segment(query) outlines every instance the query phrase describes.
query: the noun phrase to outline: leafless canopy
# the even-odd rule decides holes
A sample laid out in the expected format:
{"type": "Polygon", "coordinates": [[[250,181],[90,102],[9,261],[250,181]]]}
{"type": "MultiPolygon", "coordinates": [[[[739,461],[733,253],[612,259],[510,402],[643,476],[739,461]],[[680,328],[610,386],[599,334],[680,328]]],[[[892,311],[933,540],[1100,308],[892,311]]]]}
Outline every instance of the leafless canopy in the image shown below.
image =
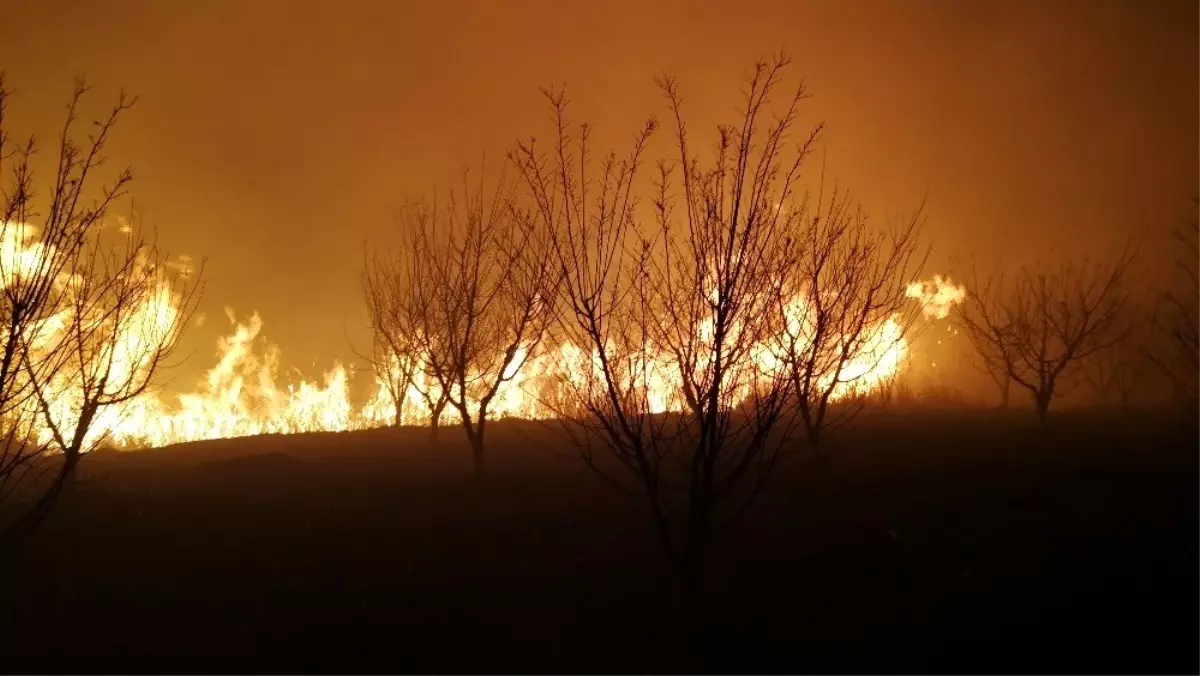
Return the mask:
{"type": "MultiPolygon", "coordinates": [[[[394,424],[398,426],[405,422],[407,392],[416,382],[417,369],[425,364],[419,357],[419,345],[416,335],[416,326],[411,311],[409,260],[403,253],[391,256],[367,252],[362,276],[363,296],[365,300],[372,340],[372,347],[369,359],[376,378],[386,390],[394,409],[394,424]]],[[[420,390],[434,401],[427,401],[431,410],[437,410],[432,423],[435,430],[441,411],[435,395],[426,387],[420,390]]]]}
{"type": "Polygon", "coordinates": [[[528,360],[538,352],[553,316],[557,278],[544,229],[536,215],[522,210],[513,194],[514,184],[502,172],[490,197],[482,173],[478,185],[472,185],[464,174],[462,193],[451,193],[447,201],[417,200],[406,205],[402,212],[408,270],[408,317],[420,360],[433,385],[457,413],[473,452],[476,471],[482,470],[486,426],[493,401],[504,385],[514,379],[528,360]]]}
{"type": "Polygon", "coordinates": [[[81,457],[105,440],[93,431],[98,419],[148,390],[156,373],[170,357],[198,299],[198,273],[171,267],[134,224],[115,234],[107,229],[109,207],[125,193],[133,176],[125,169],[109,184],[90,194],[89,187],[106,161],[104,149],[115,122],[134,102],[123,94],[105,118],[95,121],[85,144],[75,142],[73,132],[77,110],[89,87],[77,81],[59,141],[56,173],[49,184],[48,205],[39,213],[31,160],[36,149],[33,141],[12,148],[4,132],[3,113],[9,96],[0,77],[0,167],[13,177],[4,191],[0,229],[0,313],[3,317],[4,346],[0,369],[0,507],[10,506],[0,521],[3,542],[11,542],[37,524],[63,490],[81,457]]]}
{"type": "Polygon", "coordinates": [[[1108,260],[1073,260],[1066,256],[1058,264],[1043,264],[1023,269],[1011,279],[999,274],[983,281],[973,272],[969,288],[973,290],[959,311],[962,324],[985,360],[1002,365],[1010,379],[1031,394],[1040,421],[1044,424],[1056,389],[1091,356],[1120,340],[1128,327],[1123,324],[1128,297],[1126,277],[1136,251],[1127,246],[1108,260]]]}
{"type": "Polygon", "coordinates": [[[779,314],[783,327],[777,348],[790,378],[808,441],[814,448],[820,444],[823,434],[848,422],[865,404],[864,390],[878,384],[868,380],[884,360],[894,357],[897,346],[904,341],[919,316],[922,307],[906,298],[905,287],[919,276],[929,251],[919,246],[921,207],[917,208],[911,217],[887,229],[872,229],[862,208],[852,206],[849,195],[834,189],[833,197],[811,217],[799,231],[797,262],[785,274],[786,284],[773,311],[779,314]],[[835,396],[844,397],[839,406],[830,407],[835,396]]]}
{"type": "Polygon", "coordinates": [[[540,214],[551,230],[553,255],[563,277],[563,340],[574,349],[563,387],[576,415],[568,429],[589,464],[617,486],[648,498],[662,543],[681,581],[684,601],[693,597],[718,507],[735,516],[768,475],[791,420],[788,375],[768,363],[769,340],[780,328],[777,305],[785,270],[795,263],[798,213],[783,206],[804,199],[795,193],[801,167],[821,129],[792,138],[804,89],[799,85],[777,107],[771,104],[789,60],[781,57],[756,64],[737,124],[719,127],[714,155],[704,160],[691,146],[678,85],[672,77],[659,80],[674,125],[674,153],[658,163],[651,215],[639,211],[637,178],[656,122],[652,119],[638,132],[628,156],[605,155],[598,169],[591,162],[588,125],[574,129],[567,119],[567,100],[561,91],[546,91],[556,123],[555,136],[545,151],[532,140],[519,144],[513,155],[540,214]]]}

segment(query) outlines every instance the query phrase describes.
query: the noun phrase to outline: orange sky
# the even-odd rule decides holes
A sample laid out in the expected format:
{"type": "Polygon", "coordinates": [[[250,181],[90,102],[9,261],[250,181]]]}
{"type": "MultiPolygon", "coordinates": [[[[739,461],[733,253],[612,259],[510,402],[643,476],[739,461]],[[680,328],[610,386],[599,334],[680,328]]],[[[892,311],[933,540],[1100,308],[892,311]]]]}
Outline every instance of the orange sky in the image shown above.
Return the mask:
{"type": "Polygon", "coordinates": [[[757,56],[786,46],[813,94],[802,122],[826,121],[829,169],[880,216],[909,209],[929,192],[927,236],[936,248],[932,268],[949,269],[948,259],[973,253],[1014,259],[1066,243],[1144,234],[1151,256],[1159,256],[1169,231],[1195,214],[1191,200],[1199,191],[1197,5],[1193,1],[995,0],[796,2],[498,2],[451,0],[434,3],[213,1],[209,2],[0,0],[0,65],[17,91],[10,112],[15,136],[36,132],[48,148],[76,72],[97,83],[96,111],[122,86],[142,97],[112,142],[112,162],[133,166],[135,197],[168,249],[209,258],[203,309],[210,320],[187,338],[191,371],[209,367],[212,339],[227,326],[220,309],[258,310],[289,363],[315,376],[335,358],[351,359],[347,335],[365,346],[358,278],[363,242],[387,239],[402,194],[448,185],[461,167],[486,153],[497,160],[516,137],[547,131],[539,85],[567,83],[576,113],[620,141],[649,114],[662,112],[651,77],[666,70],[680,77],[696,134],[731,115],[744,74],[757,56]]]}

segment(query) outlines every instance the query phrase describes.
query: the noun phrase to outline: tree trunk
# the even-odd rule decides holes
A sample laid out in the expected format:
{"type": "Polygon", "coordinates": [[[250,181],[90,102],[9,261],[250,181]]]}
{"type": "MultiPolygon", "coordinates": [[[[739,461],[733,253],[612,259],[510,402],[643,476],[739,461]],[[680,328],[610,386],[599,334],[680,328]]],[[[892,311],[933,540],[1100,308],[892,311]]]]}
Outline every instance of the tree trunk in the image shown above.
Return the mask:
{"type": "Polygon", "coordinates": [[[1047,426],[1049,408],[1052,394],[1048,391],[1040,391],[1035,396],[1035,402],[1039,424],[1043,427],[1047,426]]]}
{"type": "Polygon", "coordinates": [[[476,435],[471,438],[471,445],[473,465],[473,474],[477,477],[481,476],[484,471],[484,443],[481,435],[476,435]]]}
{"type": "Polygon", "coordinates": [[[76,451],[67,451],[64,455],[63,464],[53,482],[31,508],[12,524],[9,529],[0,533],[0,554],[13,548],[34,531],[46,518],[50,513],[52,508],[73,480],[78,462],[82,455],[76,451]]]}
{"type": "Polygon", "coordinates": [[[431,416],[431,423],[430,438],[431,442],[435,443],[439,442],[440,418],[446,406],[446,400],[442,400],[434,405],[431,416]]]}
{"type": "Polygon", "coordinates": [[[1005,379],[1002,385],[999,386],[1001,397],[1000,409],[1007,409],[1009,406],[1011,386],[1011,381],[1005,379]]]}

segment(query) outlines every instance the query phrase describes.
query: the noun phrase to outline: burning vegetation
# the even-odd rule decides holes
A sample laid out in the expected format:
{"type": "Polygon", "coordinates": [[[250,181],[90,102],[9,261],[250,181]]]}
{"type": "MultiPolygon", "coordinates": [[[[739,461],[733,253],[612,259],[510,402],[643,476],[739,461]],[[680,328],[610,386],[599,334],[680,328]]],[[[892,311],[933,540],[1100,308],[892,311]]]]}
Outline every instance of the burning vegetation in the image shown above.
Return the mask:
{"type": "Polygon", "coordinates": [[[102,444],[149,447],[218,437],[353,429],[394,424],[428,424],[434,437],[445,418],[456,419],[470,443],[476,474],[482,471],[488,422],[502,416],[554,421],[591,467],[624,490],[646,497],[685,604],[694,599],[711,533],[753,499],[793,430],[802,429],[812,447],[859,411],[872,393],[890,387],[905,366],[910,331],[922,316],[937,318],[962,295],[940,279],[918,282],[928,251],[919,241],[921,208],[901,223],[877,230],[843,190],[811,196],[800,182],[823,125],[795,135],[805,88],[794,89],[773,121],[768,118],[789,59],[782,57],[756,65],[740,121],[718,128],[715,154],[697,154],[687,131],[679,86],[672,78],[659,81],[672,125],[672,152],[654,162],[647,191],[642,175],[659,122],[649,119],[626,152],[593,160],[589,125],[571,125],[564,91],[545,91],[555,124],[549,145],[522,140],[507,157],[493,191],[464,177],[462,191],[410,201],[401,211],[402,238],[396,250],[367,250],[362,284],[372,333],[373,394],[364,406],[351,405],[348,370],[338,365],[319,383],[281,386],[279,350],[259,339],[262,321],[256,314],[219,342],[219,360],[195,390],[168,401],[149,386],[174,349],[199,297],[198,271],[160,255],[135,222],[117,220],[107,212],[132,178],[124,171],[86,207],[88,176],[103,164],[108,131],[132,102],[122,98],[83,147],[71,140],[75,107],[87,88],[78,86],[60,143],[60,164],[46,213],[33,210],[32,142],[15,153],[14,188],[5,194],[0,275],[9,323],[0,375],[0,414],[7,439],[0,472],[6,499],[29,507],[5,517],[5,539],[16,538],[36,525],[62,490],[82,455],[102,444]],[[39,484],[47,456],[62,457],[49,488],[39,484]]]}
{"type": "MultiPolygon", "coordinates": [[[[127,171],[93,203],[83,193],[102,158],[108,131],[133,101],[122,99],[85,148],[71,140],[75,106],[87,90],[78,87],[61,142],[63,159],[48,214],[33,212],[32,142],[15,152],[15,187],[6,194],[0,260],[3,286],[12,321],[6,344],[5,376],[11,380],[10,435],[46,450],[85,452],[106,442],[125,447],[153,447],[195,440],[273,433],[339,431],[396,424],[436,425],[453,415],[481,447],[487,420],[504,417],[543,419],[579,417],[611,377],[623,402],[637,401],[647,415],[684,411],[709,394],[713,369],[721,370],[716,409],[733,410],[772,387],[781,404],[798,392],[816,408],[887,386],[904,369],[913,317],[943,318],[964,292],[940,277],[915,283],[919,212],[900,229],[874,231],[844,193],[823,203],[797,191],[800,167],[821,132],[814,127],[788,165],[780,165],[804,90],[797,92],[783,121],[768,130],[721,128],[717,165],[703,169],[691,154],[681,120],[677,129],[680,158],[659,162],[652,225],[640,222],[638,187],[646,145],[658,122],[649,121],[628,158],[606,155],[599,176],[580,183],[557,172],[588,156],[588,126],[570,139],[561,92],[549,98],[560,125],[551,155],[521,143],[506,162],[516,180],[502,176],[493,192],[464,179],[462,191],[402,208],[403,243],[395,252],[369,251],[363,286],[373,335],[373,391],[362,406],[351,402],[349,369],[336,364],[320,382],[282,383],[282,354],[260,335],[264,324],[257,314],[239,322],[218,342],[217,361],[193,391],[167,398],[149,387],[196,307],[199,274],[185,257],[173,262],[158,254],[138,225],[108,213],[133,178],[127,171]],[[769,147],[751,174],[749,137],[761,133],[769,147]],[[616,315],[637,304],[637,317],[616,315]]],[[[758,75],[751,114],[756,118],[784,63],[758,75]]],[[[681,114],[675,82],[662,82],[677,120],[681,114]]]]}
{"type": "MultiPolygon", "coordinates": [[[[167,397],[150,387],[196,307],[200,275],[188,257],[163,257],[137,222],[108,213],[133,180],[127,170],[90,195],[109,131],[133,100],[122,98],[83,146],[72,140],[76,107],[88,88],[77,86],[60,141],[60,159],[45,212],[34,210],[33,140],[19,146],[4,136],[4,167],[11,176],[0,233],[0,276],[9,323],[0,375],[5,390],[3,414],[13,456],[85,452],[107,442],[122,447],[152,447],[212,438],[409,425],[459,423],[481,455],[488,420],[507,417],[601,421],[632,405],[644,416],[691,411],[703,418],[705,405],[721,416],[766,398],[779,408],[768,417],[796,412],[811,443],[875,395],[891,390],[911,363],[913,330],[935,322],[968,329],[975,364],[1007,395],[1010,381],[1029,389],[1043,417],[1069,366],[1098,354],[1146,352],[1126,344],[1127,253],[1100,280],[1074,280],[1069,260],[1057,271],[1027,270],[1006,295],[1002,278],[977,280],[973,291],[939,274],[922,277],[928,247],[920,242],[921,207],[902,223],[876,227],[843,189],[812,195],[800,187],[804,162],[821,136],[822,124],[795,135],[804,88],[795,89],[781,109],[770,102],[788,62],[782,59],[758,64],[740,121],[719,128],[711,158],[695,153],[675,80],[661,80],[675,147],[647,168],[650,141],[661,133],[659,120],[649,119],[625,155],[609,152],[593,163],[589,125],[569,125],[564,91],[546,92],[556,125],[548,144],[522,141],[508,155],[492,190],[482,174],[448,194],[410,201],[401,208],[399,247],[367,250],[362,284],[371,334],[371,390],[361,405],[351,395],[352,370],[336,363],[321,381],[284,382],[282,354],[262,337],[262,318],[230,319],[232,331],[218,341],[217,362],[192,391],[167,397]],[[1030,349],[1039,316],[1056,338],[1042,365],[1030,349]]],[[[1195,382],[1174,364],[1194,356],[1194,303],[1187,293],[1171,293],[1156,324],[1183,357],[1150,357],[1188,396],[1195,382]]],[[[1083,370],[1096,388],[1131,389],[1129,368],[1090,361],[1083,370]]]]}
{"type": "Polygon", "coordinates": [[[263,3],[26,2],[0,11],[0,638],[0,661],[9,671],[138,670],[361,671],[568,672],[640,665],[660,672],[798,671],[1023,671],[1030,665],[1195,671],[1195,576],[1200,423],[1200,219],[1195,52],[1198,3],[828,3],[602,3],[292,3],[287,17],[263,3]],[[142,97],[74,82],[75,68],[142,97]]]}
{"type": "MultiPolygon", "coordinates": [[[[362,286],[371,334],[371,391],[363,404],[352,403],[350,370],[337,364],[318,382],[283,383],[280,351],[262,338],[263,320],[252,314],[218,342],[218,360],[193,391],[167,398],[151,387],[195,311],[201,274],[189,259],[163,256],[138,222],[109,213],[133,178],[126,170],[105,187],[93,188],[111,127],[132,102],[123,96],[82,145],[73,140],[76,106],[88,89],[77,86],[59,144],[59,160],[44,209],[34,209],[33,142],[17,146],[1,135],[0,160],[12,178],[0,216],[0,276],[6,337],[0,371],[0,501],[27,489],[46,455],[65,459],[38,504],[49,504],[82,455],[106,443],[122,447],[154,447],[204,439],[410,425],[428,425],[435,439],[441,426],[457,422],[471,445],[476,471],[482,469],[488,422],[505,416],[555,422],[588,463],[620,488],[649,497],[663,544],[686,587],[695,581],[712,523],[736,516],[766,479],[782,446],[800,436],[817,452],[830,432],[852,419],[874,397],[887,398],[911,364],[914,336],[930,324],[944,323],[947,338],[965,329],[977,361],[1007,398],[1010,382],[1030,392],[1044,424],[1053,395],[1081,376],[1129,396],[1126,366],[1093,367],[1102,355],[1147,351],[1128,344],[1130,249],[1106,266],[1071,263],[963,286],[924,270],[930,249],[921,239],[923,203],[899,221],[877,226],[843,189],[805,188],[810,155],[822,137],[822,123],[800,130],[803,85],[780,97],[789,60],[782,57],[756,64],[737,119],[717,128],[711,145],[691,137],[679,84],[669,77],[659,80],[668,124],[650,117],[625,150],[594,153],[590,125],[571,123],[564,90],[544,91],[554,125],[547,142],[528,137],[510,150],[495,181],[464,174],[461,190],[408,201],[400,211],[398,244],[366,250],[362,286]],[[658,137],[667,136],[669,151],[651,157],[658,137]]],[[[1195,400],[1195,294],[1174,294],[1159,324],[1179,354],[1154,361],[1195,400]]],[[[0,81],[0,131],[7,96],[0,81]]]]}

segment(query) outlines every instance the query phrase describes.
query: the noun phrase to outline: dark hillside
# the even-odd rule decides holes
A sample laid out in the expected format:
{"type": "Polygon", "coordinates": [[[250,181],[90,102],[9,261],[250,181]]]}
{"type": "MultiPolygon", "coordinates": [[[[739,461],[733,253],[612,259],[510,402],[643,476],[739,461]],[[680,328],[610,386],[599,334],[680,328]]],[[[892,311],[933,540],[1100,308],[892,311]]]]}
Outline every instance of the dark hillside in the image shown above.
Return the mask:
{"type": "Polygon", "coordinates": [[[925,413],[874,415],[839,438],[837,459],[827,469],[789,458],[739,531],[723,536],[706,595],[704,655],[696,655],[675,633],[668,579],[640,503],[612,492],[535,424],[497,424],[486,477],[475,480],[457,429],[447,429],[440,449],[429,448],[425,429],[227,440],[135,453],[102,453],[86,460],[78,487],[36,537],[0,566],[0,654],[6,671],[613,671],[895,671],[1192,672],[1197,671],[1197,442],[1194,430],[1181,431],[1151,417],[1109,413],[1064,415],[1045,436],[1022,415],[925,413]]]}

